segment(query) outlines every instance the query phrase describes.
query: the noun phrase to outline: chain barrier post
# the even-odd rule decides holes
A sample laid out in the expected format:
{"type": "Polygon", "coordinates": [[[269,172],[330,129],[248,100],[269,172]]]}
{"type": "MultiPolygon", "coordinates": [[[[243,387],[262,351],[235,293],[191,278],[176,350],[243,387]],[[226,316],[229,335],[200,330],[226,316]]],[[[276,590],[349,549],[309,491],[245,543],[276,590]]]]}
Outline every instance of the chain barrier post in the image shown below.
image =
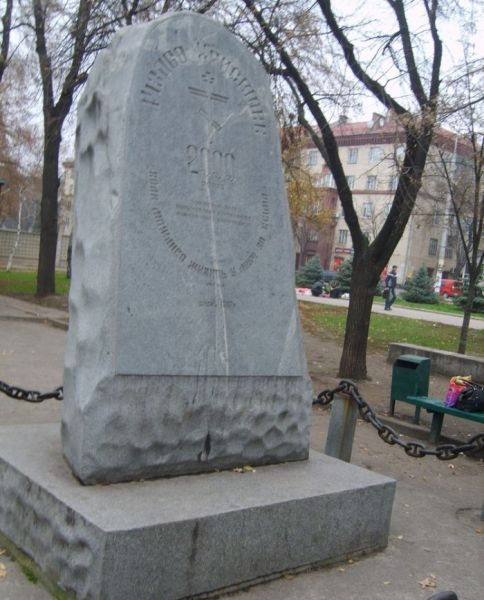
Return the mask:
{"type": "MultiPolygon", "coordinates": [[[[338,386],[332,390],[323,390],[313,401],[313,405],[328,406],[333,400],[335,396],[342,393],[344,397],[354,402],[362,420],[372,425],[377,431],[380,438],[389,445],[396,445],[402,448],[408,456],[415,458],[422,458],[426,456],[434,456],[443,461],[456,459],[459,455],[467,453],[471,454],[484,450],[484,432],[471,437],[466,444],[445,444],[429,448],[418,442],[412,441],[404,442],[396,431],[382,422],[368,403],[363,399],[354,383],[350,380],[342,380],[338,386]]],[[[341,458],[343,445],[341,441],[349,438],[352,444],[354,432],[354,426],[352,432],[348,426],[349,421],[344,419],[344,411],[342,411],[343,417],[335,417],[335,424],[332,428],[333,416],[330,421],[329,435],[335,436],[335,441],[327,445],[327,454],[341,458]]],[[[351,456],[351,446],[349,454],[351,456]]]]}
{"type": "Polygon", "coordinates": [[[325,454],[347,462],[351,462],[351,456],[355,429],[357,420],[358,408],[351,396],[340,392],[335,394],[332,405],[330,421],[327,436],[325,450],[325,454]]]}

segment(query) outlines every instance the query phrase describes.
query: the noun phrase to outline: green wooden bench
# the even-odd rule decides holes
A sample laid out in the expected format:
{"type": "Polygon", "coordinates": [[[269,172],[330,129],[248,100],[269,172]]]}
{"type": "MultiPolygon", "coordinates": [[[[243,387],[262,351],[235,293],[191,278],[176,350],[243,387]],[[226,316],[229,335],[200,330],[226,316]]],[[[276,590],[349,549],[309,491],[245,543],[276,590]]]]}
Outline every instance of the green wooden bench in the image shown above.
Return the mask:
{"type": "Polygon", "coordinates": [[[430,442],[437,443],[439,439],[445,414],[477,422],[484,424],[484,413],[468,412],[446,406],[444,402],[440,400],[431,398],[424,396],[407,396],[403,401],[416,406],[416,419],[418,419],[417,414],[417,409],[424,408],[433,415],[432,418],[430,434],[430,442]]]}

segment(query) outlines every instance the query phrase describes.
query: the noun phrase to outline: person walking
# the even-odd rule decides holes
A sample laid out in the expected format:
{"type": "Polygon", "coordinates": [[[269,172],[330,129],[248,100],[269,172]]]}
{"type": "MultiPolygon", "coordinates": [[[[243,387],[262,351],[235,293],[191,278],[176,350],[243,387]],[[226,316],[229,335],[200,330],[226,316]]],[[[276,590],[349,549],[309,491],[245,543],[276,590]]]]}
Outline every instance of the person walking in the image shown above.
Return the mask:
{"type": "Polygon", "coordinates": [[[387,292],[385,298],[385,310],[392,310],[391,307],[394,302],[395,302],[396,298],[397,271],[397,266],[395,264],[387,275],[385,279],[385,289],[387,292]]]}

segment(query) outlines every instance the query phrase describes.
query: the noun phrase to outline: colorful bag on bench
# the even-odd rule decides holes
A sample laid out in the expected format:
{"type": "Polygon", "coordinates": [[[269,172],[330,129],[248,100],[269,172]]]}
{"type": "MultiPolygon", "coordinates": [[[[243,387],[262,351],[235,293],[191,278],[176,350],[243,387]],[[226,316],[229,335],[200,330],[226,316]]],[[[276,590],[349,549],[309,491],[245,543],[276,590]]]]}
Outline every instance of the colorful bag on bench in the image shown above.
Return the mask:
{"type": "Polygon", "coordinates": [[[446,396],[445,405],[453,408],[457,407],[458,400],[461,393],[463,391],[471,384],[471,376],[469,375],[467,376],[455,376],[450,379],[448,391],[446,396]]]}
{"type": "Polygon", "coordinates": [[[457,405],[458,409],[468,412],[484,412],[484,387],[477,384],[471,384],[460,393],[457,405]]]}

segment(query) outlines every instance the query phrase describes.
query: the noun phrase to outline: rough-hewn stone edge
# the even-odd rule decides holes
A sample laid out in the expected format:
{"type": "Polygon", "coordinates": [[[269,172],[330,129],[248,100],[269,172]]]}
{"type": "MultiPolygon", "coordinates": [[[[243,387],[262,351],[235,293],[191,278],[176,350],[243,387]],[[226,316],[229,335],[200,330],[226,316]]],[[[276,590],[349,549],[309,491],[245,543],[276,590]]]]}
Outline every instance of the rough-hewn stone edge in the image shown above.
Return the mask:
{"type": "MultiPolygon", "coordinates": [[[[388,540],[384,543],[373,546],[326,560],[297,567],[253,579],[249,581],[218,589],[211,592],[203,593],[181,600],[207,600],[219,597],[223,594],[228,594],[248,590],[256,585],[276,580],[289,575],[297,575],[345,563],[350,559],[355,560],[385,550],[388,544],[388,540]]],[[[57,600],[76,600],[76,594],[63,590],[39,568],[37,564],[0,532],[0,545],[14,561],[18,563],[24,573],[26,569],[32,573],[37,580],[34,584],[40,584],[57,600]]]]}
{"type": "Polygon", "coordinates": [[[392,363],[403,354],[411,354],[430,358],[431,362],[430,365],[431,373],[435,373],[452,376],[459,375],[471,375],[474,382],[484,382],[484,358],[440,350],[411,344],[397,343],[390,343],[387,358],[387,362],[392,363]]]}
{"type": "Polygon", "coordinates": [[[10,558],[18,564],[24,574],[31,573],[36,581],[32,585],[39,584],[43,586],[56,600],[76,600],[75,594],[61,589],[51,578],[47,576],[31,558],[21,550],[8,538],[0,532],[0,547],[4,548],[10,558]]]}

